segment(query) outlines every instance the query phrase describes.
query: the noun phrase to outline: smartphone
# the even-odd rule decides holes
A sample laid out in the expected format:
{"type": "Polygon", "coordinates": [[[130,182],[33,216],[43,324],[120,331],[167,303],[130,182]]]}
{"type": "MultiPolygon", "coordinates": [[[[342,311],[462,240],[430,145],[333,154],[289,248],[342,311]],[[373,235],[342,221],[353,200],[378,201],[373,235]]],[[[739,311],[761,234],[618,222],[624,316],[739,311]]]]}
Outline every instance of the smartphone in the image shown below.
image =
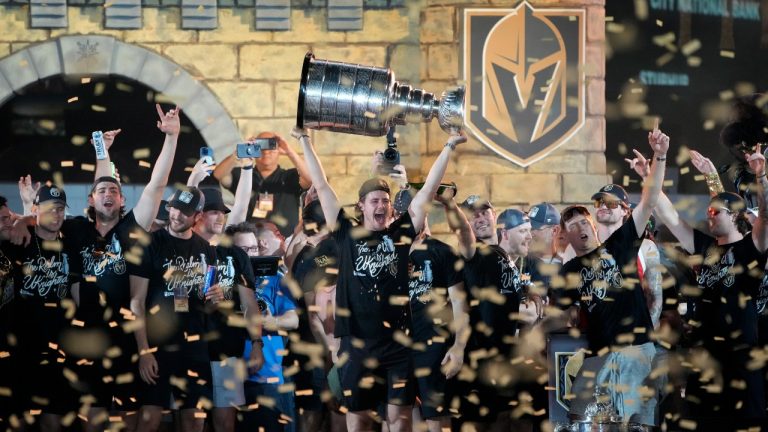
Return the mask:
{"type": "Polygon", "coordinates": [[[279,265],[280,257],[274,256],[260,256],[258,257],[250,257],[250,261],[255,275],[256,277],[263,276],[271,276],[277,274],[279,265]]]}
{"type": "Polygon", "coordinates": [[[270,138],[259,138],[255,139],[255,144],[259,146],[261,150],[273,150],[277,149],[278,145],[277,138],[272,137],[270,138]]]}
{"type": "Polygon", "coordinates": [[[261,147],[257,144],[245,143],[241,143],[236,145],[236,154],[237,158],[241,159],[246,158],[257,158],[261,157],[261,147]]]}
{"type": "Polygon", "coordinates": [[[212,149],[209,147],[205,146],[200,148],[200,159],[204,159],[205,163],[212,165],[213,163],[213,158],[214,154],[212,149]]]}
{"type": "MultiPolygon", "coordinates": [[[[210,166],[214,164],[213,155],[213,150],[209,147],[205,146],[200,148],[200,157],[204,162],[210,166]]],[[[208,175],[212,175],[214,169],[207,169],[208,175]]]]}

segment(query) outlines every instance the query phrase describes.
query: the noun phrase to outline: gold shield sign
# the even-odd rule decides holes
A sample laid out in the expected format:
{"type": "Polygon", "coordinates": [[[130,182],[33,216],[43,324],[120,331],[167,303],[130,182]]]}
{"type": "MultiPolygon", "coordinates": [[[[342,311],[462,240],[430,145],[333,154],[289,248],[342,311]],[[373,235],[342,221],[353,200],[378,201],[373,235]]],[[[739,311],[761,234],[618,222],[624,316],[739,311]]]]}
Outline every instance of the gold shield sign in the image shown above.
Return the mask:
{"type": "Polygon", "coordinates": [[[525,1],[513,9],[465,9],[463,24],[463,64],[466,87],[465,119],[468,129],[487,146],[503,157],[522,166],[527,166],[543,158],[576,133],[583,126],[585,116],[583,63],[585,40],[585,11],[581,9],[548,9],[534,8],[525,1]]]}

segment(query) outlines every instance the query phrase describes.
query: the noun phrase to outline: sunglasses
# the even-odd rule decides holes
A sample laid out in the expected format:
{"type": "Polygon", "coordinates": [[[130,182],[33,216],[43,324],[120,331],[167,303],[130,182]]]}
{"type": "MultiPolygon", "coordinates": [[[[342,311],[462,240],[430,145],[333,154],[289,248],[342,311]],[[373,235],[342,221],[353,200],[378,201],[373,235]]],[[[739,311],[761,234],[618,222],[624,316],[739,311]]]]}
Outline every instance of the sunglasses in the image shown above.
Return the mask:
{"type": "Polygon", "coordinates": [[[604,204],[608,209],[614,209],[618,208],[621,204],[621,202],[619,201],[610,201],[602,199],[596,199],[598,200],[594,200],[594,207],[598,209],[604,204]]]}
{"type": "Polygon", "coordinates": [[[718,215],[723,211],[727,212],[727,214],[731,215],[732,211],[726,208],[722,207],[717,207],[719,208],[713,207],[708,207],[707,212],[708,216],[713,217],[718,215]]]}

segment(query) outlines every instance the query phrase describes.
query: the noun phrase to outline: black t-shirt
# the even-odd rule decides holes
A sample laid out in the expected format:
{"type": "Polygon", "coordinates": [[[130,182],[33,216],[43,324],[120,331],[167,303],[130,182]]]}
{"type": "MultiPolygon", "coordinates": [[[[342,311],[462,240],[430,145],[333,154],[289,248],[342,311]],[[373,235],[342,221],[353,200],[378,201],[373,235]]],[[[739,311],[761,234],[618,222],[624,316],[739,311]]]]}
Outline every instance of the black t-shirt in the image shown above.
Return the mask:
{"type": "Polygon", "coordinates": [[[525,295],[529,281],[524,277],[506,252],[499,245],[484,245],[477,248],[472,259],[467,261],[464,269],[465,285],[468,289],[468,296],[470,307],[470,320],[473,330],[470,342],[474,349],[499,349],[503,355],[507,353],[511,338],[515,336],[517,327],[517,317],[521,300],[525,295]]]}
{"type": "Polygon", "coordinates": [[[28,246],[10,246],[4,251],[9,259],[14,263],[15,297],[14,302],[14,322],[11,326],[18,337],[18,348],[27,355],[37,355],[42,352],[50,350],[49,343],[58,344],[62,331],[69,325],[65,315],[67,310],[63,302],[67,299],[71,300],[70,285],[80,270],[76,259],[72,259],[73,253],[66,242],[59,240],[48,242],[41,239],[34,233],[34,229],[30,227],[31,239],[28,246]]]}
{"type": "Polygon", "coordinates": [[[338,245],[336,241],[333,237],[329,236],[321,240],[316,246],[305,245],[298,254],[293,264],[291,273],[293,278],[297,281],[303,292],[316,292],[317,288],[331,286],[337,284],[338,270],[338,260],[339,254],[338,245]]]}
{"type": "Polygon", "coordinates": [[[137,223],[132,210],[120,219],[112,229],[102,237],[96,228],[95,223],[83,218],[70,219],[65,221],[62,228],[62,233],[65,240],[72,243],[72,248],[76,254],[72,259],[80,259],[83,271],[80,280],[80,304],[78,310],[78,318],[84,322],[86,326],[103,326],[111,321],[120,322],[124,319],[119,309],[130,309],[130,295],[129,274],[135,273],[135,264],[126,259],[126,254],[130,252],[134,246],[138,247],[139,237],[149,235],[137,223]],[[111,312],[105,316],[100,297],[102,293],[111,312]]]}
{"type": "Polygon", "coordinates": [[[723,245],[717,245],[716,239],[694,229],[694,252],[703,258],[703,263],[695,267],[697,284],[701,290],[701,295],[693,301],[694,311],[692,318],[701,324],[694,332],[694,340],[701,343],[717,355],[728,355],[724,347],[731,349],[748,347],[757,345],[757,307],[755,302],[766,262],[766,255],[757,250],[750,234],[739,241],[723,245]]]}
{"type": "Polygon", "coordinates": [[[768,271],[764,271],[763,277],[759,287],[757,297],[755,302],[758,316],[758,328],[759,344],[762,345],[768,344],[768,308],[766,308],[766,304],[768,304],[768,271]]]}
{"type": "Polygon", "coordinates": [[[438,335],[438,328],[445,326],[449,321],[440,319],[437,323],[429,310],[437,305],[441,309],[449,306],[448,288],[463,281],[463,274],[455,268],[459,258],[448,245],[434,238],[428,237],[410,253],[408,292],[410,303],[412,318],[413,340],[419,342],[425,342],[438,335]]]}
{"type": "MultiPolygon", "coordinates": [[[[242,357],[245,341],[248,336],[246,328],[236,324],[243,324],[242,320],[244,309],[243,302],[240,298],[236,285],[242,285],[250,289],[253,297],[253,290],[256,284],[254,273],[248,256],[240,247],[232,247],[216,246],[217,262],[216,279],[224,294],[224,301],[219,303],[215,313],[211,317],[210,323],[211,329],[218,332],[218,338],[209,345],[211,358],[228,357],[242,357]]],[[[258,314],[260,311],[248,311],[249,314],[258,314]]]]}
{"type": "Polygon", "coordinates": [[[14,321],[14,306],[13,302],[15,297],[14,284],[13,264],[10,258],[3,251],[11,245],[8,243],[3,243],[0,247],[0,351],[8,351],[10,347],[8,336],[11,331],[11,325],[14,321]]]}
{"type": "Polygon", "coordinates": [[[582,315],[587,320],[586,331],[590,349],[594,355],[603,348],[618,345],[638,345],[648,342],[653,326],[643,290],[637,274],[637,256],[642,240],[637,234],[633,217],[631,216],[622,226],[610,235],[604,243],[590,253],[580,257],[575,257],[563,265],[560,274],[566,278],[566,287],[562,294],[574,303],[580,303],[582,315]]]}
{"type": "MultiPolygon", "coordinates": [[[[256,169],[246,172],[253,175],[253,188],[248,208],[247,218],[251,218],[259,198],[259,193],[268,193],[273,195],[273,210],[268,213],[267,218],[276,224],[284,237],[290,236],[298,223],[300,204],[300,197],[303,192],[299,182],[300,177],[296,168],[284,169],[278,166],[276,170],[266,178],[262,177],[256,169]]],[[[232,172],[232,182],[228,188],[232,193],[236,192],[241,173],[240,169],[234,168],[232,172]]]]}
{"type": "Polygon", "coordinates": [[[542,287],[545,291],[546,295],[550,295],[552,277],[558,275],[562,267],[562,263],[558,261],[548,260],[546,261],[538,258],[530,254],[525,261],[526,262],[523,271],[529,273],[531,280],[531,282],[542,287]]]}
{"type": "Polygon", "coordinates": [[[411,244],[416,234],[408,211],[384,230],[373,232],[365,230],[361,225],[356,227],[341,209],[337,219],[337,230],[332,234],[339,247],[339,275],[336,294],[337,306],[335,333],[337,337],[351,335],[358,338],[378,338],[390,336],[395,329],[406,331],[409,325],[408,318],[407,291],[408,279],[408,255],[411,244]]]}
{"type": "Polygon", "coordinates": [[[205,309],[204,296],[202,292],[207,266],[216,264],[216,250],[201,237],[195,234],[189,239],[174,238],[166,229],[153,232],[151,242],[144,251],[141,264],[137,270],[137,275],[149,280],[146,305],[147,334],[150,347],[156,347],[170,351],[181,351],[186,358],[197,361],[205,361],[209,360],[208,345],[205,337],[208,330],[208,319],[205,309]],[[176,292],[182,297],[186,297],[188,302],[188,312],[176,312],[174,296],[176,292]]]}

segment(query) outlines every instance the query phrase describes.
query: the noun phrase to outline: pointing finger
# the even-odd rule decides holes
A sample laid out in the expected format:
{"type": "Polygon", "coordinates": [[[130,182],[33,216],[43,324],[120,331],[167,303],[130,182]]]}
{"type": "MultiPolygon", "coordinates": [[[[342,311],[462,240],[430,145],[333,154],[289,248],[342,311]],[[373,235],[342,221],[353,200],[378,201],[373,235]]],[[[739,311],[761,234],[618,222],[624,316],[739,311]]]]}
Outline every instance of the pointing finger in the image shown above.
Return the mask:
{"type": "Polygon", "coordinates": [[[161,104],[156,104],[156,109],[159,116],[162,119],[165,115],[160,105],[161,104]]]}

